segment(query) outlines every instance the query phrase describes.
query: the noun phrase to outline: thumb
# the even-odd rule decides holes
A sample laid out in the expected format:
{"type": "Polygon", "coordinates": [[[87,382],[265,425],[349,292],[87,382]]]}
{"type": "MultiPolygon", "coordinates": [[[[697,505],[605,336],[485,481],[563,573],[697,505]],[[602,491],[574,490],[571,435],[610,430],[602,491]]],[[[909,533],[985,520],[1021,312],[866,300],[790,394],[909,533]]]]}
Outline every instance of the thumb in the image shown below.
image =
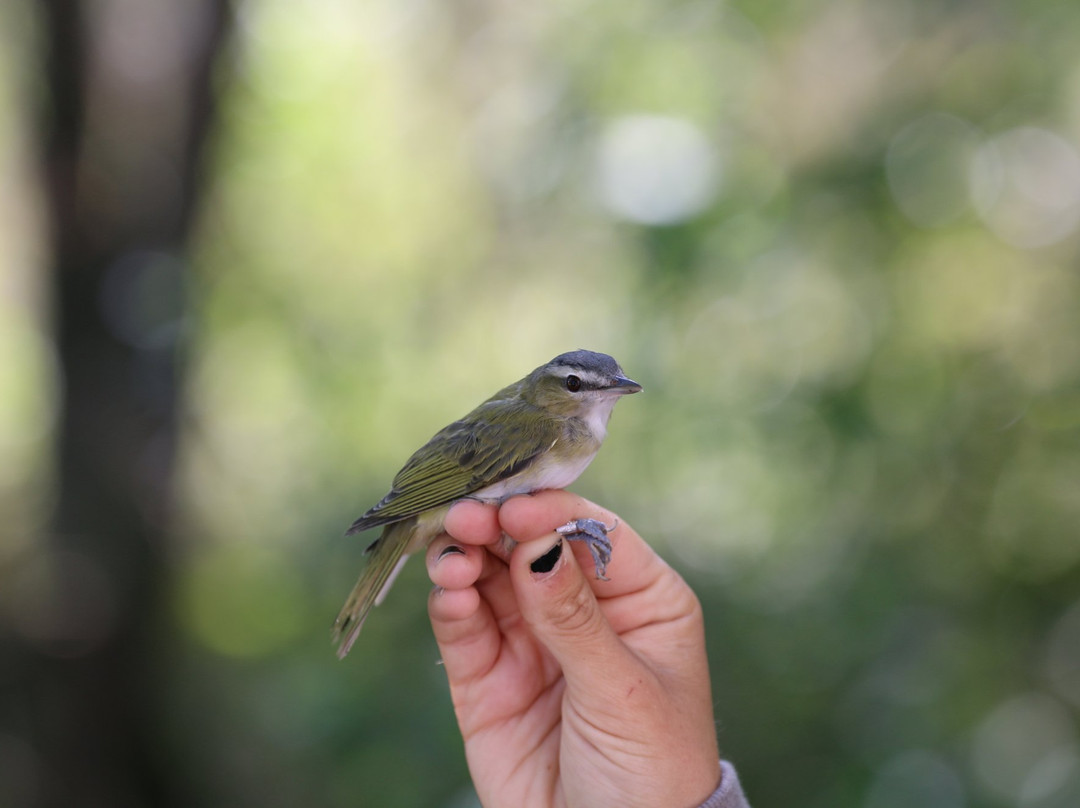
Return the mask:
{"type": "Polygon", "coordinates": [[[636,671],[633,655],[610,626],[585,575],[563,537],[553,532],[535,540],[518,544],[510,561],[510,574],[521,614],[536,638],[547,648],[560,664],[570,689],[583,688],[594,697],[609,689],[616,690],[621,684],[622,675],[636,671]]]}

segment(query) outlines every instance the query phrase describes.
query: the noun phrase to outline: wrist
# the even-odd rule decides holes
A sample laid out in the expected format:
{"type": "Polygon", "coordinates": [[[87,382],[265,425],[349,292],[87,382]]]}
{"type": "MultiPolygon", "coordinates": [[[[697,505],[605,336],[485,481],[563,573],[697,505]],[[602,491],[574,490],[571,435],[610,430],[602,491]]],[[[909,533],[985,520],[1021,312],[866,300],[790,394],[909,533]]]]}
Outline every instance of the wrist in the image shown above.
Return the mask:
{"type": "Polygon", "coordinates": [[[749,808],[734,768],[727,761],[720,761],[721,771],[719,784],[713,792],[701,803],[695,808],[749,808]]]}

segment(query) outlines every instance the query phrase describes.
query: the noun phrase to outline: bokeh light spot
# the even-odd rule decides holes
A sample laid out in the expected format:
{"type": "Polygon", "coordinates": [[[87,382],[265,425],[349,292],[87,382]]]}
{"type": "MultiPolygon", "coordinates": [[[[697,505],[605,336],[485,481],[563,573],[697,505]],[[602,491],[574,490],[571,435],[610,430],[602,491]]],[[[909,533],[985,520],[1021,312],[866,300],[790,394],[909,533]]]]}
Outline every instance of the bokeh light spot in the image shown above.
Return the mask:
{"type": "Polygon", "coordinates": [[[1030,693],[1013,698],[995,708],[979,725],[974,736],[971,749],[973,769],[988,792],[1002,799],[1021,805],[1034,803],[1033,798],[1046,796],[1065,785],[1068,770],[1060,765],[1063,758],[1077,755],[1076,727],[1068,711],[1056,700],[1043,693],[1030,693]],[[1048,780],[1051,775],[1057,778],[1052,782],[1048,780]]]}
{"type": "Polygon", "coordinates": [[[960,777],[950,764],[939,756],[925,750],[912,750],[893,757],[879,769],[862,808],[963,808],[967,803],[965,791],[960,777]]]}
{"type": "Polygon", "coordinates": [[[106,322],[117,337],[138,348],[161,348],[172,344],[179,337],[185,303],[184,275],[186,268],[177,256],[168,253],[151,251],[139,251],[124,255],[110,267],[104,277],[100,301],[106,322]]]}
{"type": "Polygon", "coordinates": [[[939,227],[953,222],[969,208],[968,176],[970,163],[981,141],[973,127],[955,116],[939,113],[931,113],[909,124],[894,136],[887,151],[885,165],[890,190],[902,212],[914,223],[923,227],[939,227]]]}
{"type": "Polygon", "coordinates": [[[1046,647],[1045,668],[1047,677],[1057,694],[1071,702],[1075,707],[1080,708],[1080,601],[1077,601],[1060,617],[1051,630],[1046,647]]]}
{"type": "Polygon", "coordinates": [[[716,150],[698,127],[684,119],[650,115],[632,115],[614,120],[602,135],[598,163],[598,181],[601,198],[608,210],[622,218],[648,225],[669,225],[689,219],[701,212],[712,202],[718,192],[720,179],[720,161],[716,150]]]}
{"type": "Polygon", "coordinates": [[[1074,231],[1080,219],[1080,157],[1074,144],[1049,131],[1034,127],[1020,127],[1001,134],[983,146],[972,160],[970,183],[974,204],[987,227],[1005,242],[1021,248],[1036,248],[1056,243],[1074,231]]]}

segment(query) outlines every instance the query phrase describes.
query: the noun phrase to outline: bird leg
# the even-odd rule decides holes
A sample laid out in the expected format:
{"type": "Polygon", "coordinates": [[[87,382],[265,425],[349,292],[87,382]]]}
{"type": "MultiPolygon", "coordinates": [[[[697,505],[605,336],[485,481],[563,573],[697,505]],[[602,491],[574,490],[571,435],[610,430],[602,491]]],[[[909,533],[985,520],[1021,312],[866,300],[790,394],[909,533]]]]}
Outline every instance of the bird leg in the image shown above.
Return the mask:
{"type": "Polygon", "coordinates": [[[593,558],[596,572],[597,580],[610,580],[605,574],[607,565],[610,561],[612,552],[612,544],[607,534],[618,526],[618,518],[610,528],[598,520],[587,518],[574,519],[555,530],[567,539],[573,541],[577,540],[585,542],[593,558]]]}

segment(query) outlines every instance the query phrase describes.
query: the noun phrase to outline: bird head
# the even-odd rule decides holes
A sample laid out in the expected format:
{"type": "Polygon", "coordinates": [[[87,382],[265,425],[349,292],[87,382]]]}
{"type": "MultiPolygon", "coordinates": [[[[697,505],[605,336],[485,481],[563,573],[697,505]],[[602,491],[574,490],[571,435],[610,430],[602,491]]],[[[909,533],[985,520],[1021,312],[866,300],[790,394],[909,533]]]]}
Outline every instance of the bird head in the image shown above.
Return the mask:
{"type": "Polygon", "coordinates": [[[605,424],[613,406],[621,396],[642,391],[642,386],[628,378],[614,358],[606,354],[585,350],[578,350],[560,355],[533,371],[525,380],[524,396],[533,403],[557,415],[588,418],[600,414],[605,424]]]}

